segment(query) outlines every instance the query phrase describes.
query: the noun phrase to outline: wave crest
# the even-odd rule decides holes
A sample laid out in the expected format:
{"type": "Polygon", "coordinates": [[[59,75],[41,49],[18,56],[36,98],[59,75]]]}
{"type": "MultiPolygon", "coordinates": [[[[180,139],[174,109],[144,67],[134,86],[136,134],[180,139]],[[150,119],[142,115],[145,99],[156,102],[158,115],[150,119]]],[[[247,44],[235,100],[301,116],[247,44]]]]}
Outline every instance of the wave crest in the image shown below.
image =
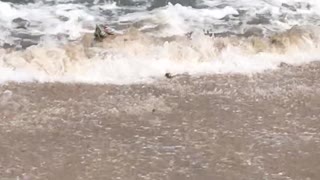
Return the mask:
{"type": "Polygon", "coordinates": [[[282,62],[296,64],[317,60],[320,58],[319,44],[320,40],[319,36],[320,28],[316,26],[296,26],[289,30],[266,37],[253,36],[247,37],[240,35],[236,35],[224,37],[212,37],[204,35],[202,32],[193,32],[191,36],[154,37],[141,32],[133,28],[129,29],[124,35],[109,37],[100,43],[93,41],[93,34],[86,34],[78,41],[69,43],[65,45],[50,46],[42,45],[33,46],[21,51],[5,50],[1,48],[0,63],[0,68],[2,71],[9,72],[7,76],[2,76],[2,81],[13,80],[11,76],[23,72],[27,73],[32,77],[28,80],[47,81],[109,83],[124,83],[139,82],[156,77],[163,76],[165,72],[178,73],[194,73],[198,74],[209,73],[249,73],[260,72],[267,69],[274,69],[282,62]]]}

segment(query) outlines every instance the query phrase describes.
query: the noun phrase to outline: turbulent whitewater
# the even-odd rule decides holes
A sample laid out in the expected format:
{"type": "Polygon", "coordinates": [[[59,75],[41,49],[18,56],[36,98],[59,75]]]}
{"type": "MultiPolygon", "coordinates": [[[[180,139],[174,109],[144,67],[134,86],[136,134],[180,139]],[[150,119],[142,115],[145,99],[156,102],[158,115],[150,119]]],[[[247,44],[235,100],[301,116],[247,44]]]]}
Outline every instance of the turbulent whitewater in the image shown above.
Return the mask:
{"type": "Polygon", "coordinates": [[[197,75],[216,73],[255,73],[278,68],[281,64],[290,64],[295,65],[320,60],[320,2],[313,0],[225,0],[151,1],[131,1],[127,0],[109,1],[72,0],[68,1],[57,0],[11,1],[0,1],[0,78],[0,82],[12,81],[65,82],[108,83],[119,84],[145,82],[163,77],[165,73],[180,74],[187,73],[197,75]],[[93,40],[93,33],[95,25],[101,23],[106,24],[123,34],[111,37],[100,43],[93,40]],[[16,23],[17,18],[24,19],[27,23],[22,29],[16,23]]]}

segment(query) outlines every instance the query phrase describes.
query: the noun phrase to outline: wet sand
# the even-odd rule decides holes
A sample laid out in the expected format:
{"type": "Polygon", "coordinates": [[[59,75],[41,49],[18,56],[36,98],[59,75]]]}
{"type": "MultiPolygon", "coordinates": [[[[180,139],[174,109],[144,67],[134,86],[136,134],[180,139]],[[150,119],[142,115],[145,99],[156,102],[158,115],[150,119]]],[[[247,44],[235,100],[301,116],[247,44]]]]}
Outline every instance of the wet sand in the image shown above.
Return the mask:
{"type": "Polygon", "coordinates": [[[279,70],[250,76],[238,75],[215,75],[196,77],[185,75],[169,79],[162,79],[151,84],[127,85],[120,86],[114,85],[62,84],[58,83],[39,84],[35,83],[8,83],[0,86],[0,180],[16,179],[31,180],[37,179],[68,180],[78,179],[111,180],[231,180],[320,180],[320,63],[313,63],[297,67],[285,66],[279,70]]]}

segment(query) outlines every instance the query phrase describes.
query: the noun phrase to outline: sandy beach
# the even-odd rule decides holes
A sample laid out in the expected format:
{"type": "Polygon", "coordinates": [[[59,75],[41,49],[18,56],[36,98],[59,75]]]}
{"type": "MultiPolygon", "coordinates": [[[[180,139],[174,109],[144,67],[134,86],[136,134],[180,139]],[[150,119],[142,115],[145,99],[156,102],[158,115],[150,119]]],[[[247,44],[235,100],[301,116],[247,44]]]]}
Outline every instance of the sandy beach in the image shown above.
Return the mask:
{"type": "Polygon", "coordinates": [[[124,85],[104,85],[45,83],[8,83],[0,85],[0,179],[15,179],[32,180],[36,179],[69,180],[75,179],[114,180],[118,179],[127,180],[211,180],[215,179],[224,180],[247,180],[270,179],[315,180],[320,178],[320,63],[314,63],[295,67],[284,64],[281,69],[253,75],[215,75],[196,77],[183,75],[168,79],[164,78],[150,84],[124,85]]]}

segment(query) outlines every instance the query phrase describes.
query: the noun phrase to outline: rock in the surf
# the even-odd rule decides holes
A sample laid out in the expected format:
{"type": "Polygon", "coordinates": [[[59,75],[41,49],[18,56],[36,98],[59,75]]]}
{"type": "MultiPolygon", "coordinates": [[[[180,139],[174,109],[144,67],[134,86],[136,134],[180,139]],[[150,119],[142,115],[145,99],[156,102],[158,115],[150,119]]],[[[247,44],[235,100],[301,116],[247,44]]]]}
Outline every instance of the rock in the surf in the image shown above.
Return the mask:
{"type": "Polygon", "coordinates": [[[175,76],[170,73],[165,73],[165,77],[169,79],[175,78],[173,77],[175,76]]]}

